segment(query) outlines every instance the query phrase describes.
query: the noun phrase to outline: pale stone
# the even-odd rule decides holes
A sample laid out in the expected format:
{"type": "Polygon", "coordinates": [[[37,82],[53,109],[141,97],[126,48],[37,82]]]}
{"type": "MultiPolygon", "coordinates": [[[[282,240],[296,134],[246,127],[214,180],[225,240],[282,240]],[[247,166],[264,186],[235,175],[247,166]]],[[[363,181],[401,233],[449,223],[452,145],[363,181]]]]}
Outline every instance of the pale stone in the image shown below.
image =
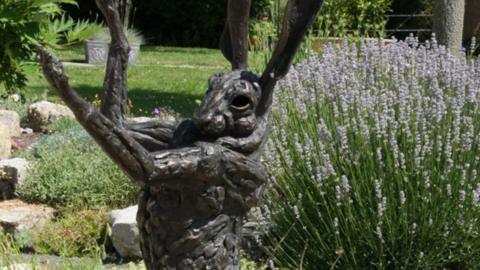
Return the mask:
{"type": "Polygon", "coordinates": [[[113,245],[120,256],[125,257],[133,258],[134,257],[141,257],[140,240],[138,226],[137,228],[136,215],[138,210],[138,206],[132,206],[127,208],[118,210],[114,210],[111,212],[112,226],[112,232],[111,236],[113,245]]]}
{"type": "Polygon", "coordinates": [[[53,219],[54,215],[54,209],[50,207],[44,205],[32,204],[28,204],[19,200],[10,200],[6,201],[0,202],[0,229],[7,233],[13,234],[21,230],[29,230],[35,228],[40,228],[49,220],[53,219]]]}
{"type": "Polygon", "coordinates": [[[34,131],[30,128],[22,128],[21,131],[22,134],[32,134],[33,132],[34,131]]]}
{"type": "Polygon", "coordinates": [[[0,160],[9,158],[11,154],[11,138],[10,133],[7,126],[5,124],[1,123],[0,124],[0,160]]]}
{"type": "Polygon", "coordinates": [[[128,121],[128,123],[136,124],[139,123],[143,123],[151,121],[156,120],[156,118],[148,117],[132,117],[134,118],[130,118],[126,121],[128,121]]]}
{"type": "MultiPolygon", "coordinates": [[[[3,270],[31,270],[36,269],[38,268],[33,268],[31,265],[23,263],[14,263],[6,267],[0,268],[3,270]]],[[[44,269],[43,267],[42,269],[44,269]]]]}
{"type": "Polygon", "coordinates": [[[27,175],[28,165],[28,161],[23,158],[12,158],[14,159],[2,160],[0,162],[0,199],[12,198],[14,195],[17,186],[21,184],[27,175]]]}
{"type": "Polygon", "coordinates": [[[56,121],[62,117],[74,118],[75,117],[72,111],[67,107],[63,105],[53,103],[46,101],[42,101],[31,104],[28,109],[28,118],[30,125],[33,130],[43,132],[47,130],[48,125],[56,121]]]}
{"type": "Polygon", "coordinates": [[[7,128],[7,129],[10,133],[10,137],[16,137],[20,136],[21,132],[20,121],[20,117],[17,112],[13,111],[5,110],[0,110],[0,123],[4,124],[7,128]]]}

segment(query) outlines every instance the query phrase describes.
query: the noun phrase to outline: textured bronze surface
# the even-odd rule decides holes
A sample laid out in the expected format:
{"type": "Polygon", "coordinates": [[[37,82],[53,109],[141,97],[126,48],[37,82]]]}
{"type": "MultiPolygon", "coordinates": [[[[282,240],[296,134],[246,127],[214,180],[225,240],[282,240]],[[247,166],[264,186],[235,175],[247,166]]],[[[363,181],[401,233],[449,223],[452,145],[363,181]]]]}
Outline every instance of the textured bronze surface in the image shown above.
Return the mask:
{"type": "Polygon", "coordinates": [[[61,63],[50,55],[44,48],[39,48],[39,59],[46,78],[59,95],[75,114],[77,119],[103,149],[131,179],[142,187],[137,218],[141,236],[141,247],[147,269],[239,269],[239,235],[243,220],[249,209],[257,204],[267,178],[266,173],[258,158],[267,135],[269,111],[272,94],[276,81],[287,73],[295,53],[308,28],[321,6],[322,0],[290,0],[287,6],[283,28],[276,48],[265,72],[259,77],[247,70],[247,59],[248,21],[250,0],[230,0],[228,5],[227,20],[221,43],[222,51],[232,65],[232,73],[210,76],[207,93],[192,119],[180,119],[173,121],[154,120],[143,123],[128,123],[125,119],[127,92],[126,74],[129,48],[118,12],[118,2],[114,0],[96,0],[97,4],[106,18],[112,38],[103,88],[102,103],[100,112],[77,94],[70,86],[61,63]]]}

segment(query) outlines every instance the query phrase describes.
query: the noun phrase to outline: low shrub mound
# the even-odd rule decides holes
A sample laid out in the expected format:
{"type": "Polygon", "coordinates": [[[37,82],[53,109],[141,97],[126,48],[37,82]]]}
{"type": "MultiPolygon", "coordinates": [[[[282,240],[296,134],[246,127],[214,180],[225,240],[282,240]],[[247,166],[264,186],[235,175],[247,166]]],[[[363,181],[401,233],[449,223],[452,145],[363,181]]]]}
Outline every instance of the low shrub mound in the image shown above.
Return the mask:
{"type": "Polygon", "coordinates": [[[51,135],[45,136],[36,143],[32,152],[34,163],[31,169],[31,174],[19,188],[19,196],[27,201],[45,203],[58,208],[75,209],[90,209],[102,207],[112,208],[129,206],[136,203],[136,196],[138,189],[105,154],[82,128],[74,120],[64,120],[57,122],[54,126],[50,127],[51,135]]]}
{"type": "Polygon", "coordinates": [[[362,42],[354,44],[345,41],[339,45],[328,45],[321,56],[315,55],[296,67],[278,87],[272,134],[265,157],[273,179],[273,191],[269,194],[273,236],[269,238],[270,252],[276,265],[293,269],[476,269],[480,263],[480,184],[478,173],[480,166],[480,61],[457,56],[432,41],[421,46],[416,39],[411,38],[406,42],[395,42],[386,46],[379,42],[362,42]]]}
{"type": "Polygon", "coordinates": [[[64,257],[79,257],[83,256],[102,257],[105,251],[104,246],[107,237],[106,232],[106,228],[109,219],[108,214],[104,209],[99,210],[84,210],[76,212],[67,213],[55,221],[47,223],[43,229],[33,232],[33,246],[36,252],[44,254],[55,254],[64,257]]]}

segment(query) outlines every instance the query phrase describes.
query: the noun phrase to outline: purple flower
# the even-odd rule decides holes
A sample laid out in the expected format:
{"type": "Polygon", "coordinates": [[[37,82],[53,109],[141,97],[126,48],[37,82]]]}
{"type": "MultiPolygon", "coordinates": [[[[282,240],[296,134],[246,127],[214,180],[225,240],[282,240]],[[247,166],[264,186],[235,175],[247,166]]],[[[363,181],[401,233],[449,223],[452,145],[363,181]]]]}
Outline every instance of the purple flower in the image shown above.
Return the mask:
{"type": "Polygon", "coordinates": [[[155,107],[153,111],[152,110],[152,115],[156,117],[159,117],[161,113],[161,108],[159,107],[155,107]]]}

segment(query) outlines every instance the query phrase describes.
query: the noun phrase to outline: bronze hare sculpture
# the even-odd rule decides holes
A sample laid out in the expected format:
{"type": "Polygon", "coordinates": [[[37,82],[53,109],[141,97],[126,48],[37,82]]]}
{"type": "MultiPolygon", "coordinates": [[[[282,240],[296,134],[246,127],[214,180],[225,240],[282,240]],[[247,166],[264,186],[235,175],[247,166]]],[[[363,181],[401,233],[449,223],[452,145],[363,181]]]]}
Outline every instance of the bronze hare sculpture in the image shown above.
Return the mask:
{"type": "Polygon", "coordinates": [[[57,93],[72,110],[78,120],[103,149],[131,179],[142,187],[137,218],[141,239],[141,248],[147,269],[239,269],[239,234],[245,214],[256,204],[261,195],[267,176],[258,158],[267,134],[268,119],[273,90],[277,80],[287,73],[295,53],[310,24],[322,5],[323,0],[289,0],[286,9],[282,31],[272,57],[264,73],[259,77],[247,70],[249,0],[229,0],[226,25],[221,38],[221,48],[224,55],[232,64],[232,73],[211,76],[205,98],[192,119],[180,119],[176,121],[153,120],[145,123],[129,123],[125,118],[127,94],[126,74],[129,48],[118,13],[118,0],[96,0],[97,4],[105,16],[112,37],[103,88],[102,103],[100,112],[79,96],[70,86],[61,63],[49,55],[45,49],[39,48],[39,57],[45,76],[57,93]]]}

